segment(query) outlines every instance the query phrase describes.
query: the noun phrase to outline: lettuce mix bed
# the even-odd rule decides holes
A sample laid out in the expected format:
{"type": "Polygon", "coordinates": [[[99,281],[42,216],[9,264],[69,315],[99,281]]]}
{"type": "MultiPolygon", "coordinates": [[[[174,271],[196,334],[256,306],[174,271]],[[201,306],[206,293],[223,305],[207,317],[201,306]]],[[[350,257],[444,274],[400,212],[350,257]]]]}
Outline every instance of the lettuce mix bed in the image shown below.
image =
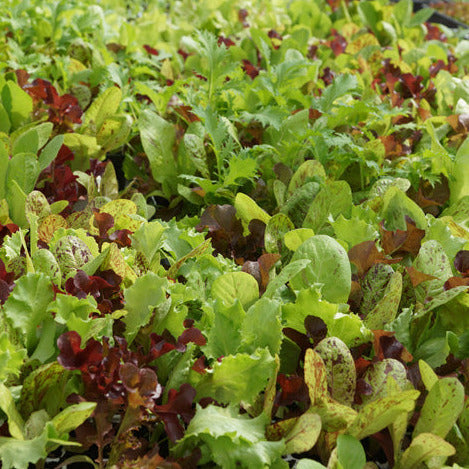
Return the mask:
{"type": "Polygon", "coordinates": [[[433,11],[424,9],[412,16],[412,2],[307,0],[255,2],[226,0],[123,2],[3,0],[0,10],[0,175],[0,457],[3,469],[37,467],[153,468],[234,467],[257,468],[456,468],[469,466],[469,139],[469,42],[461,32],[426,22],[433,11]]]}

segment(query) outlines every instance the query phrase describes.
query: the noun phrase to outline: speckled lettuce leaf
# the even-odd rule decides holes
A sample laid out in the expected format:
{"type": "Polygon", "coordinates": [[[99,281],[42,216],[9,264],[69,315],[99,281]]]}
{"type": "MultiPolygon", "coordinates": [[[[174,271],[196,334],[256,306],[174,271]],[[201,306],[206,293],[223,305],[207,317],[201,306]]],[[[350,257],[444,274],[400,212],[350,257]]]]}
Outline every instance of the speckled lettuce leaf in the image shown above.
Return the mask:
{"type": "Polygon", "coordinates": [[[312,159],[305,161],[301,164],[293,175],[289,183],[288,188],[288,194],[291,196],[297,188],[302,187],[306,183],[314,179],[323,180],[326,178],[326,174],[324,168],[319,161],[312,159]]]}
{"type": "Polygon", "coordinates": [[[422,283],[415,288],[416,298],[423,303],[426,297],[434,298],[443,291],[443,285],[446,280],[453,275],[451,264],[442,246],[438,241],[431,240],[422,244],[419,253],[415,259],[413,265],[420,272],[437,277],[435,280],[431,280],[422,283]]]}
{"type": "Polygon", "coordinates": [[[343,215],[349,218],[352,207],[352,195],[350,185],[345,181],[332,181],[324,186],[319,192],[313,200],[303,223],[303,227],[313,229],[317,234],[328,222],[330,217],[335,220],[339,215],[343,215]]]}
{"type": "Polygon", "coordinates": [[[298,417],[280,421],[273,424],[268,427],[266,433],[269,440],[277,441],[284,438],[285,442],[285,454],[299,453],[303,453],[313,448],[319,436],[321,429],[321,419],[319,415],[315,413],[307,412],[298,417]]]}
{"type": "Polygon", "coordinates": [[[342,246],[334,239],[325,235],[317,235],[308,239],[297,249],[292,258],[292,262],[301,259],[309,259],[311,262],[303,271],[291,279],[290,283],[293,289],[298,290],[308,288],[312,285],[322,286],[321,291],[324,299],[332,303],[346,303],[351,289],[351,269],[349,260],[346,252],[342,246]]]}
{"type": "Polygon", "coordinates": [[[397,465],[396,464],[397,469],[416,469],[420,467],[423,462],[435,457],[446,457],[455,454],[455,450],[453,446],[440,437],[431,433],[426,432],[419,435],[413,439],[410,445],[404,452],[397,465]]]}
{"type": "Polygon", "coordinates": [[[292,230],[294,229],[294,225],[287,215],[282,213],[278,213],[270,218],[266,226],[264,238],[265,250],[270,253],[282,253],[285,249],[285,245],[284,236],[292,230]]]}
{"type": "Polygon", "coordinates": [[[364,404],[375,400],[387,396],[389,391],[388,388],[389,381],[391,377],[401,390],[412,389],[412,385],[407,378],[407,371],[403,364],[397,360],[391,358],[387,358],[371,364],[367,369],[362,378],[369,387],[371,393],[362,395],[361,397],[364,404]]]}
{"type": "Polygon", "coordinates": [[[393,396],[380,398],[371,402],[363,407],[359,412],[354,422],[351,424],[346,433],[354,436],[360,440],[377,432],[389,426],[401,414],[413,411],[415,406],[415,402],[421,392],[414,390],[408,390],[393,396]]]}
{"type": "Polygon", "coordinates": [[[388,230],[407,230],[406,220],[406,216],[410,217],[416,224],[419,229],[425,229],[427,225],[427,221],[423,210],[403,192],[398,188],[394,186],[390,186],[386,191],[383,197],[383,203],[380,214],[385,221],[385,228],[388,230]]]}
{"type": "Polygon", "coordinates": [[[308,388],[311,404],[313,406],[329,399],[329,396],[327,386],[327,371],[324,362],[319,354],[312,349],[307,349],[304,361],[304,379],[308,388]]]}
{"type": "Polygon", "coordinates": [[[355,396],[356,378],[356,373],[354,361],[350,351],[344,342],[336,337],[331,337],[323,339],[315,348],[315,351],[323,360],[326,370],[328,392],[333,399],[342,404],[351,406],[355,396]]]}
{"type": "Polygon", "coordinates": [[[56,259],[53,254],[49,250],[45,249],[40,249],[36,251],[31,257],[34,268],[37,273],[42,273],[59,285],[61,284],[62,277],[59,265],[56,259]]]}
{"type": "Polygon", "coordinates": [[[397,315],[402,293],[402,275],[398,272],[394,272],[391,276],[387,284],[382,297],[375,305],[373,309],[366,314],[364,321],[365,326],[372,330],[383,329],[385,325],[394,320],[397,315]]]}
{"type": "Polygon", "coordinates": [[[58,263],[64,278],[75,275],[75,273],[94,258],[90,249],[86,243],[77,236],[67,235],[61,238],[51,247],[51,251],[54,255],[58,263]]]}
{"type": "Polygon", "coordinates": [[[457,420],[464,407],[464,388],[458,378],[446,377],[439,380],[433,385],[426,398],[413,433],[414,437],[424,433],[431,433],[445,439],[447,434],[457,420]]]}
{"type": "Polygon", "coordinates": [[[377,263],[370,268],[361,282],[362,296],[360,307],[362,314],[367,315],[383,297],[391,277],[395,271],[389,264],[377,263]]]}

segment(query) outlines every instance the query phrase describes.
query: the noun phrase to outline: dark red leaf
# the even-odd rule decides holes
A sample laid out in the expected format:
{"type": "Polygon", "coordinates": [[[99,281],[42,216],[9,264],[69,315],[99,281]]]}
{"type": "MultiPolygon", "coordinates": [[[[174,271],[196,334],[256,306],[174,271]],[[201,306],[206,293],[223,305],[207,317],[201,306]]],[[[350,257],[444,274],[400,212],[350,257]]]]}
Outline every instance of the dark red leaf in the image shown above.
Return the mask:
{"type": "Polygon", "coordinates": [[[407,230],[403,230],[389,231],[385,229],[383,223],[380,225],[381,237],[381,244],[384,250],[385,254],[409,253],[416,257],[420,249],[422,239],[425,235],[425,230],[417,229],[415,222],[406,215],[406,220],[407,230]]]}
{"type": "Polygon", "coordinates": [[[108,236],[108,240],[112,242],[114,242],[120,247],[130,247],[132,243],[130,236],[133,232],[127,229],[123,229],[121,230],[117,230],[112,233],[108,236]]]}
{"type": "Polygon", "coordinates": [[[207,366],[206,361],[204,356],[201,356],[196,360],[191,368],[193,370],[198,373],[202,375],[206,373],[207,373],[207,366]]]}
{"type": "Polygon", "coordinates": [[[229,38],[227,38],[222,35],[221,34],[218,38],[217,43],[220,47],[222,44],[224,45],[228,48],[235,45],[235,42],[229,38]]]}
{"type": "Polygon", "coordinates": [[[71,370],[75,370],[75,369],[84,371],[88,369],[88,367],[100,364],[103,358],[102,352],[103,350],[101,344],[94,339],[90,339],[84,349],[80,349],[81,341],[81,337],[76,331],[68,331],[60,336],[57,341],[57,345],[60,351],[57,360],[62,367],[71,370]]]}
{"type": "Polygon", "coordinates": [[[155,405],[153,409],[154,413],[158,415],[163,420],[166,431],[171,441],[175,442],[184,436],[184,428],[180,419],[187,425],[195,414],[194,403],[194,399],[196,395],[195,389],[187,383],[180,386],[179,392],[172,388],[168,394],[168,403],[163,405],[155,405]]]}
{"type": "Polygon", "coordinates": [[[469,250],[460,250],[456,255],[454,261],[454,265],[457,271],[459,272],[464,276],[469,276],[469,250]]]}
{"type": "Polygon", "coordinates": [[[314,316],[309,315],[305,318],[304,323],[307,337],[313,342],[313,346],[316,346],[322,339],[326,338],[328,329],[326,324],[321,318],[314,316]]]}
{"type": "Polygon", "coordinates": [[[146,44],[142,46],[148,54],[149,53],[151,55],[157,56],[159,55],[159,51],[152,47],[146,44]]]}
{"type": "Polygon", "coordinates": [[[469,277],[457,277],[453,276],[455,277],[451,277],[445,282],[444,287],[444,289],[447,290],[461,286],[467,286],[469,289],[469,277]]]}
{"type": "Polygon", "coordinates": [[[259,75],[260,69],[260,68],[255,66],[248,60],[247,59],[243,59],[242,61],[243,65],[242,67],[246,74],[252,79],[253,79],[259,75]]]}
{"type": "Polygon", "coordinates": [[[190,327],[185,329],[178,339],[178,345],[186,345],[191,342],[197,345],[202,346],[206,345],[206,339],[202,334],[200,330],[194,327],[190,327]]]}
{"type": "Polygon", "coordinates": [[[384,253],[379,251],[378,250],[374,241],[366,241],[354,246],[349,250],[348,255],[350,262],[354,264],[357,268],[357,275],[360,277],[364,276],[369,269],[376,263],[392,263],[393,261],[385,258],[384,253]]]}
{"type": "Polygon", "coordinates": [[[282,373],[279,373],[277,379],[277,383],[280,387],[280,393],[278,393],[275,400],[275,404],[279,406],[288,406],[295,403],[305,403],[309,402],[309,394],[307,386],[302,377],[295,375],[288,376],[282,373]]]}
{"type": "Polygon", "coordinates": [[[94,212],[94,216],[95,224],[98,228],[99,232],[99,238],[107,238],[107,233],[114,225],[114,220],[113,216],[105,212],[100,212],[95,209],[94,212]]]}

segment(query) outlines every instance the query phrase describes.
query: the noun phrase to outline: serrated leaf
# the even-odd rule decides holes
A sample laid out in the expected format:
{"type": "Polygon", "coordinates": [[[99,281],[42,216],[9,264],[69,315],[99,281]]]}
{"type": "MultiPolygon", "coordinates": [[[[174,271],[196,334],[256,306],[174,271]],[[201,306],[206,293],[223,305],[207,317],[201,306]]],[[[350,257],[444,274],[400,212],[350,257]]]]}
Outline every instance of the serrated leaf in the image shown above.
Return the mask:
{"type": "Polygon", "coordinates": [[[211,370],[204,375],[196,386],[197,392],[197,399],[210,396],[220,403],[233,404],[243,401],[249,403],[253,403],[261,391],[264,390],[275,370],[275,360],[266,349],[259,349],[256,353],[250,355],[243,353],[224,357],[220,362],[216,362],[211,370]]]}
{"type": "Polygon", "coordinates": [[[27,469],[30,467],[30,463],[37,463],[39,460],[47,457],[46,445],[48,440],[46,431],[39,436],[30,440],[19,440],[12,438],[0,437],[0,459],[2,462],[2,469],[27,469]]]}
{"type": "Polygon", "coordinates": [[[132,286],[124,290],[125,306],[127,314],[122,320],[126,325],[125,337],[129,344],[132,342],[140,328],[146,325],[151,317],[153,309],[163,302],[166,296],[167,279],[162,278],[151,272],[149,272],[137,279],[132,286]]]}
{"type": "Polygon", "coordinates": [[[227,173],[225,177],[223,182],[225,186],[227,186],[243,182],[242,179],[252,180],[256,176],[258,165],[257,160],[252,158],[245,158],[235,155],[230,158],[227,173]]]}
{"type": "Polygon", "coordinates": [[[283,454],[285,447],[284,442],[267,442],[264,437],[266,421],[266,416],[262,414],[255,418],[250,418],[245,414],[240,416],[237,410],[232,407],[224,408],[217,406],[210,405],[205,408],[198,407],[195,416],[191,421],[182,440],[179,441],[175,448],[176,454],[182,454],[186,451],[196,447],[202,447],[203,451],[208,451],[216,464],[222,467],[236,467],[240,465],[247,467],[270,467],[283,454]]]}
{"type": "Polygon", "coordinates": [[[25,349],[15,346],[10,340],[7,332],[3,332],[0,336],[0,381],[4,381],[10,376],[18,376],[23,363],[27,357],[27,353],[25,349]]]}
{"type": "Polygon", "coordinates": [[[14,288],[4,306],[4,313],[14,327],[20,331],[24,336],[25,343],[30,353],[39,342],[38,332],[38,328],[44,320],[48,319],[47,307],[54,297],[50,280],[43,274],[38,273],[34,274],[30,273],[18,279],[14,288]]]}

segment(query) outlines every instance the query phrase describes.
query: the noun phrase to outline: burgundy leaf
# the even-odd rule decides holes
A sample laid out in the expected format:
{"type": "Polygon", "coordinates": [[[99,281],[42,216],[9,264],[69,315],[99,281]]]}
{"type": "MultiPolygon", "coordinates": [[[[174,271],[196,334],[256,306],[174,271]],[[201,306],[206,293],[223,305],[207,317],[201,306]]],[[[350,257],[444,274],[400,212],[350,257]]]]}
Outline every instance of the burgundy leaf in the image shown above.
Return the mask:
{"type": "Polygon", "coordinates": [[[194,415],[195,411],[193,403],[196,395],[195,389],[185,382],[178,391],[171,389],[168,394],[168,400],[167,404],[154,406],[153,411],[163,420],[166,431],[171,441],[175,442],[184,436],[184,429],[180,419],[180,417],[185,424],[188,424],[194,415]]]}
{"type": "Polygon", "coordinates": [[[242,67],[246,74],[252,79],[253,79],[259,75],[260,69],[260,68],[255,66],[248,60],[247,59],[243,59],[242,61],[243,65],[242,67]]]}
{"type": "Polygon", "coordinates": [[[156,49],[146,44],[142,46],[148,54],[149,53],[151,55],[157,56],[159,55],[159,51],[156,49]]]}
{"type": "Polygon", "coordinates": [[[81,337],[76,331],[68,331],[60,336],[57,341],[57,345],[60,351],[56,361],[65,368],[71,370],[80,370],[84,371],[88,369],[88,367],[97,365],[101,362],[103,357],[102,353],[103,349],[100,343],[93,339],[90,339],[84,349],[80,349],[81,341],[81,337]]]}
{"type": "Polygon", "coordinates": [[[469,276],[469,250],[460,250],[456,255],[454,261],[454,265],[457,271],[461,273],[464,277],[469,276]]]}
{"type": "Polygon", "coordinates": [[[320,318],[312,315],[309,315],[305,318],[304,323],[307,337],[312,340],[314,347],[322,340],[327,336],[327,331],[328,331],[326,323],[320,318]]]}
{"type": "Polygon", "coordinates": [[[277,383],[280,387],[281,392],[277,394],[275,401],[276,405],[281,406],[287,406],[296,403],[307,403],[309,400],[309,394],[307,386],[302,377],[295,375],[288,376],[282,373],[279,373],[277,379],[277,383]]]}
{"type": "Polygon", "coordinates": [[[95,224],[98,228],[99,232],[99,238],[107,238],[107,233],[114,225],[114,220],[113,216],[105,212],[99,212],[98,210],[94,210],[94,216],[95,224]]]}

